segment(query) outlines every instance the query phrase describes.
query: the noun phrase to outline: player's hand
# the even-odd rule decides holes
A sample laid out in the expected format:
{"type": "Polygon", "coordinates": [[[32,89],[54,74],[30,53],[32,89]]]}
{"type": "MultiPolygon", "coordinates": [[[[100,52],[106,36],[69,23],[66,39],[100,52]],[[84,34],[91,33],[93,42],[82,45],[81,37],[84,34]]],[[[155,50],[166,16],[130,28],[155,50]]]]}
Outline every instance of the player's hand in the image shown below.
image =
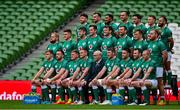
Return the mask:
{"type": "Polygon", "coordinates": [[[116,79],[119,79],[121,77],[117,76],[116,79]]]}
{"type": "Polygon", "coordinates": [[[139,83],[140,86],[144,86],[144,81],[142,80],[140,80],[139,83]]]}
{"type": "Polygon", "coordinates": [[[73,81],[72,79],[70,80],[69,81],[69,85],[72,85],[73,81]]]}

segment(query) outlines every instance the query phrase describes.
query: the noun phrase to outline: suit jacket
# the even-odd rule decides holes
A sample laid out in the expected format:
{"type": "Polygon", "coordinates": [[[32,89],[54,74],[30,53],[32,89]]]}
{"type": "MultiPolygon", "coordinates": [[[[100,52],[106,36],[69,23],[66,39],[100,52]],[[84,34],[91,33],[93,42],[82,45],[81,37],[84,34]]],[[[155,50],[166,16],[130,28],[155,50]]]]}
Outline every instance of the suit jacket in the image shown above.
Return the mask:
{"type": "Polygon", "coordinates": [[[101,70],[104,66],[105,65],[105,61],[103,59],[97,64],[96,62],[92,62],[92,65],[91,65],[89,74],[84,78],[87,82],[89,82],[95,78],[96,76],[101,70]]]}

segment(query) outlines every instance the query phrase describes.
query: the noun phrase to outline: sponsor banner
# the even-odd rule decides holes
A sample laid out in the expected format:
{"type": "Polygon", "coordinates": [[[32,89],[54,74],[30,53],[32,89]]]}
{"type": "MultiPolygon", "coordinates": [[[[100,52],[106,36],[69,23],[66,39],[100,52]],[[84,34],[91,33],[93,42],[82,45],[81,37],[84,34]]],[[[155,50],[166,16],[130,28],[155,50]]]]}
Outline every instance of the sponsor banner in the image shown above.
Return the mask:
{"type": "MultiPolygon", "coordinates": [[[[31,82],[27,80],[22,80],[18,81],[17,79],[17,81],[9,80],[1,80],[0,83],[0,100],[23,100],[23,95],[26,94],[30,93],[31,91],[31,82]]],[[[39,94],[39,90],[38,88],[38,92],[39,94]]]]}
{"type": "MultiPolygon", "coordinates": [[[[23,100],[24,94],[27,94],[31,92],[31,82],[27,80],[21,80],[17,81],[9,80],[1,80],[0,83],[0,100],[23,100]]],[[[177,100],[176,99],[175,97],[171,96],[170,95],[170,100],[173,101],[177,100]]],[[[169,95],[170,93],[172,96],[172,90],[168,90],[166,93],[169,95]]],[[[179,92],[179,95],[180,94],[180,80],[178,83],[179,90],[178,88],[179,92]]],[[[40,90],[40,88],[37,89],[38,93],[42,92],[40,90]]],[[[180,99],[180,95],[179,96],[179,100],[180,99]]]]}

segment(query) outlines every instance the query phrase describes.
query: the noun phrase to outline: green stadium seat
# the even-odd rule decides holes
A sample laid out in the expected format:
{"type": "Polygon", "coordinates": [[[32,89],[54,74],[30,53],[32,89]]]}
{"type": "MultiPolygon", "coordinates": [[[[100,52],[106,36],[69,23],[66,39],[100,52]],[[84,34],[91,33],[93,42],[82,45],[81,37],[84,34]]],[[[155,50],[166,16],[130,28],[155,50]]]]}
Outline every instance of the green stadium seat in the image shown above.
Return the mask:
{"type": "Polygon", "coordinates": [[[149,9],[154,8],[154,5],[150,4],[148,4],[143,7],[149,9]]]}
{"type": "Polygon", "coordinates": [[[176,5],[172,4],[170,4],[166,6],[168,10],[169,9],[175,9],[176,7],[176,5]]]}
{"type": "Polygon", "coordinates": [[[138,4],[131,7],[135,8],[140,9],[144,6],[143,5],[138,4]]]}
{"type": "Polygon", "coordinates": [[[16,4],[21,5],[23,5],[25,2],[23,0],[21,1],[16,1],[16,4]]]}
{"type": "MultiPolygon", "coordinates": [[[[137,1],[137,4],[144,5],[148,4],[147,3],[147,1],[137,1]]],[[[135,4],[136,4],[136,3],[135,2],[135,4]]]]}
{"type": "Polygon", "coordinates": [[[107,1],[104,3],[110,6],[114,5],[115,4],[114,1],[107,1]]]}
{"type": "Polygon", "coordinates": [[[159,1],[159,4],[161,4],[165,6],[165,5],[169,5],[169,2],[167,1],[159,1]]]}
{"type": "MultiPolygon", "coordinates": [[[[82,7],[85,2],[84,0],[62,1],[55,0],[51,1],[41,0],[36,1],[34,0],[26,0],[28,1],[20,0],[7,0],[5,1],[0,1],[0,36],[2,36],[0,39],[0,63],[3,65],[0,65],[0,69],[4,68],[5,67],[9,64],[13,62],[21,56],[40,41],[50,32],[55,29],[58,25],[62,23],[73,15],[76,11],[82,7]]],[[[27,79],[32,78],[32,73],[31,71],[31,75],[25,75],[21,77],[18,77],[19,71],[14,71],[16,72],[9,73],[13,75],[11,76],[6,76],[7,78],[15,80],[18,79],[27,79]]],[[[32,69],[32,70],[37,70],[40,66],[36,66],[37,65],[41,63],[44,58],[44,56],[42,53],[42,58],[40,55],[40,59],[33,61],[37,64],[35,66],[35,69],[33,69],[34,66],[26,66],[26,67],[19,69],[22,70],[26,70],[25,72],[32,67],[32,69]]]]}
{"type": "Polygon", "coordinates": [[[158,1],[149,1],[149,3],[147,3],[155,6],[157,3],[158,5],[158,1]]]}
{"type": "Polygon", "coordinates": [[[161,9],[165,8],[165,6],[161,4],[157,4],[156,7],[157,9],[161,9]]]}

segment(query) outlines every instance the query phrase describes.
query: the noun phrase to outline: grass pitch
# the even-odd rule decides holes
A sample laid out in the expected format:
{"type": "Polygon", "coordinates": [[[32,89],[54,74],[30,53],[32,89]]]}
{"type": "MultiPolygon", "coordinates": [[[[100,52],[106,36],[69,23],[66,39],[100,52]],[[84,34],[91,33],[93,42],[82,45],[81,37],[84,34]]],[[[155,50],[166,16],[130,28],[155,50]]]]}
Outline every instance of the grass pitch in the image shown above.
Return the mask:
{"type": "Polygon", "coordinates": [[[49,105],[41,104],[23,104],[23,102],[21,101],[0,101],[0,110],[8,109],[9,110],[35,110],[33,109],[40,110],[50,110],[54,109],[63,110],[71,110],[69,109],[78,110],[125,110],[123,109],[130,110],[136,110],[134,109],[138,110],[143,109],[149,110],[147,109],[155,110],[156,109],[160,110],[164,109],[169,110],[180,110],[180,104],[179,104],[176,102],[172,102],[168,105],[162,106],[153,105],[143,106],[133,106],[121,105],[117,106],[107,105],[61,105],[47,104],[49,105]]]}

